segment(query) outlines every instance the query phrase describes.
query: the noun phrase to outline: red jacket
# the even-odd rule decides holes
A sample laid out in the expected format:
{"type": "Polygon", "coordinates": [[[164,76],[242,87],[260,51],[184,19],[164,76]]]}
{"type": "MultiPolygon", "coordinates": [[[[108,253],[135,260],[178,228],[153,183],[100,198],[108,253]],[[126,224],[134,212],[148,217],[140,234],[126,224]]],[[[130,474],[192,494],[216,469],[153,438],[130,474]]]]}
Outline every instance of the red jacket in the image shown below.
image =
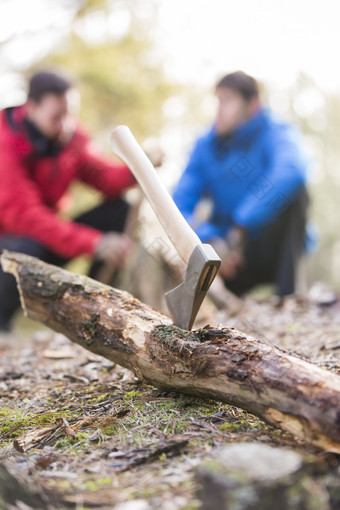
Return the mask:
{"type": "Polygon", "coordinates": [[[73,181],[79,180],[101,191],[107,198],[116,198],[124,189],[136,183],[134,178],[127,167],[95,154],[91,149],[89,137],[78,127],[71,139],[56,155],[39,154],[30,140],[25,122],[25,105],[10,110],[3,110],[0,114],[0,235],[5,233],[33,238],[41,243],[55,253],[68,258],[72,258],[82,254],[93,254],[96,246],[103,234],[95,229],[60,217],[57,213],[57,203],[73,181]]]}

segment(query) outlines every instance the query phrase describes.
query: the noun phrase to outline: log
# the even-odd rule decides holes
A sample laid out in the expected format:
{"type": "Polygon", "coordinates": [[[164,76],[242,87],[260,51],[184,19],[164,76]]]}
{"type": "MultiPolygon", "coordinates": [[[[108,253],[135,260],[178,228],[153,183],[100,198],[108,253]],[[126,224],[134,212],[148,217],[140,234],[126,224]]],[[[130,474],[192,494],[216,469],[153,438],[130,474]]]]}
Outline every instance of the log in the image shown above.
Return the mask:
{"type": "Polygon", "coordinates": [[[231,328],[214,328],[207,326],[202,329],[189,332],[174,326],[169,318],[139,301],[125,291],[118,290],[85,277],[42,262],[32,257],[17,253],[4,252],[1,257],[2,268],[16,277],[23,308],[26,314],[68,337],[72,341],[129,369],[141,380],[164,391],[175,391],[228,403],[242,408],[322,449],[340,453],[340,380],[339,376],[295,357],[276,347],[267,345],[259,340],[231,328]]]}

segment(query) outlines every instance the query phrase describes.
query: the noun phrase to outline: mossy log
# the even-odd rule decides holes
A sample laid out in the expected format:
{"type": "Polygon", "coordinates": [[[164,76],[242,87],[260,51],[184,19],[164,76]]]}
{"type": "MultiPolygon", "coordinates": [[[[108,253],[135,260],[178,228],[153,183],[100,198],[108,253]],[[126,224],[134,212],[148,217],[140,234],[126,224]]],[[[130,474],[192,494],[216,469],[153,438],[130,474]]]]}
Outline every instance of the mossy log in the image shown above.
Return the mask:
{"type": "Polygon", "coordinates": [[[129,294],[80,275],[76,275],[23,254],[4,252],[1,257],[2,268],[16,277],[23,308],[27,315],[66,335],[70,340],[131,370],[143,381],[165,391],[175,391],[221,401],[240,407],[283,429],[323,449],[340,453],[340,379],[337,375],[317,367],[235,329],[207,327],[190,332],[175,327],[169,318],[139,301],[129,294]]]}

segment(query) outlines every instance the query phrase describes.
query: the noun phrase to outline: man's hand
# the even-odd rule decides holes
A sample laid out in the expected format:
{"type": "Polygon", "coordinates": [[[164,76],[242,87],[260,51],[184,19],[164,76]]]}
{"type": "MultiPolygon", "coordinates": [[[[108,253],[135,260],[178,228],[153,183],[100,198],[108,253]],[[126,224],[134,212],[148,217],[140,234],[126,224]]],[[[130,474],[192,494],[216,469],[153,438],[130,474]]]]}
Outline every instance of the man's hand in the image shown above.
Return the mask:
{"type": "Polygon", "coordinates": [[[217,238],[210,243],[220,257],[222,262],[219,273],[223,278],[230,279],[236,278],[238,271],[244,266],[245,262],[243,252],[245,237],[245,231],[237,227],[235,227],[229,231],[225,239],[217,238]]]}
{"type": "Polygon", "coordinates": [[[114,266],[119,267],[123,265],[127,255],[132,247],[132,241],[128,235],[114,232],[105,233],[102,239],[99,243],[95,252],[96,259],[102,260],[114,266]]]}
{"type": "Polygon", "coordinates": [[[229,230],[226,236],[226,241],[230,249],[234,251],[238,251],[239,253],[243,252],[246,239],[246,231],[243,227],[235,226],[229,230]]]}
{"type": "Polygon", "coordinates": [[[149,139],[145,141],[141,145],[143,150],[151,162],[156,169],[162,166],[163,162],[164,162],[165,156],[164,152],[160,145],[159,141],[155,139],[149,139]]]}

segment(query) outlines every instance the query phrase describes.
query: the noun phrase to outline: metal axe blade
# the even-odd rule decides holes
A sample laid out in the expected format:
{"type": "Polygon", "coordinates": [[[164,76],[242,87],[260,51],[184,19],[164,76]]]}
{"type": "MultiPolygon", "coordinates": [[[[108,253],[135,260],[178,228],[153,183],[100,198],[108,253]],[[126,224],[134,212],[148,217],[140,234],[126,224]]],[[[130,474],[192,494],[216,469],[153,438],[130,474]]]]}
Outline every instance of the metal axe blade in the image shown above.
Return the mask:
{"type": "Polygon", "coordinates": [[[218,272],[221,262],[214,249],[208,244],[202,244],[196,246],[190,257],[187,268],[184,282],[165,294],[166,303],[175,324],[183,329],[191,330],[193,324],[202,303],[213,280],[218,272]]]}

